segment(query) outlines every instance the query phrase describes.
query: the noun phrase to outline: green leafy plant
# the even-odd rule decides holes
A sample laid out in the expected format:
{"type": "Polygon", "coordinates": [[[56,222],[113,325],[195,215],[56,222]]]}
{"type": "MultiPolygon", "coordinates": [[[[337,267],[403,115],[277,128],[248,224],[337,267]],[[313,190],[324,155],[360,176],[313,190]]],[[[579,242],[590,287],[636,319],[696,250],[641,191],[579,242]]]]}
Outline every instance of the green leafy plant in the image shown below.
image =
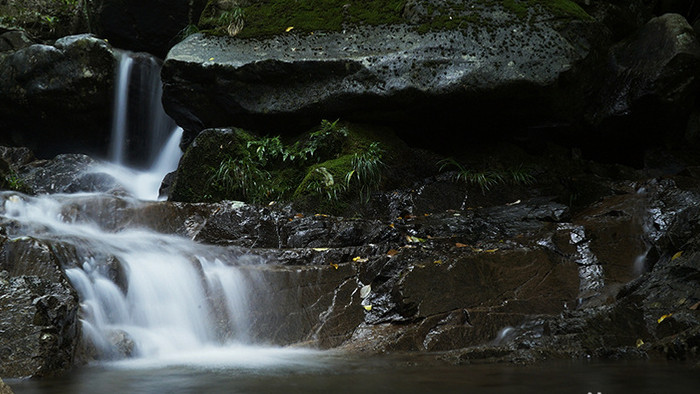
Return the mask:
{"type": "Polygon", "coordinates": [[[200,31],[196,24],[189,24],[183,28],[178,34],[178,37],[180,41],[184,40],[186,38],[191,35],[199,32],[200,31]]]}
{"type": "Polygon", "coordinates": [[[353,181],[359,185],[359,193],[363,202],[368,202],[371,192],[377,189],[382,179],[382,171],[385,166],[382,160],[384,152],[378,142],[372,142],[364,152],[354,154],[351,162],[352,170],[345,175],[345,182],[348,188],[353,181]]]}
{"type": "Polygon", "coordinates": [[[250,201],[257,202],[262,202],[264,198],[269,196],[271,193],[269,186],[271,175],[268,171],[263,170],[259,165],[249,157],[236,159],[230,158],[223,160],[210,178],[209,183],[215,187],[217,192],[228,196],[233,196],[250,201]]]}
{"type": "Polygon", "coordinates": [[[519,184],[526,185],[534,183],[535,179],[530,173],[521,166],[505,170],[490,169],[478,171],[466,168],[453,158],[446,158],[437,163],[440,165],[440,172],[446,169],[450,169],[456,172],[454,179],[465,183],[478,185],[484,193],[494,186],[500,184],[519,184]]]}
{"type": "Polygon", "coordinates": [[[24,181],[21,176],[14,171],[11,171],[3,177],[0,176],[0,186],[4,187],[10,190],[22,192],[28,192],[29,190],[28,186],[24,181]]]}

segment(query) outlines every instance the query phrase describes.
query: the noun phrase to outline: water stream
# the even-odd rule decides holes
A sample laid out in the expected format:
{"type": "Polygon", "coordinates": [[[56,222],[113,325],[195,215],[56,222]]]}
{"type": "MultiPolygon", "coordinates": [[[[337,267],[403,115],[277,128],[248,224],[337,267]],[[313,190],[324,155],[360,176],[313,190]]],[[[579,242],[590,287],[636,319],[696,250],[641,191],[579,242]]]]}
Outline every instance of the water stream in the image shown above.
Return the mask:
{"type": "MultiPolygon", "coordinates": [[[[49,244],[67,245],[73,259],[64,265],[66,275],[80,296],[82,332],[95,361],[65,376],[53,379],[9,381],[16,393],[91,393],[108,391],[130,393],[326,392],[339,389],[343,392],[473,392],[477,393],[570,392],[692,392],[698,380],[683,367],[642,364],[619,364],[614,367],[580,363],[527,367],[495,365],[483,366],[450,366],[414,355],[372,358],[292,347],[281,348],[266,345],[263,334],[251,332],[252,289],[261,285],[249,271],[264,261],[235,249],[202,245],[180,236],[162,233],[127,224],[115,226],[111,210],[92,212],[102,199],[117,198],[96,194],[60,195],[30,197],[8,192],[0,194],[0,219],[13,224],[7,227],[8,238],[30,237],[49,244]]],[[[118,70],[111,161],[95,169],[113,175],[134,198],[120,197],[119,204],[137,207],[157,199],[160,182],[167,173],[175,169],[180,156],[179,143],[182,131],[160,114],[146,116],[149,124],[135,131],[129,121],[131,79],[137,64],[130,54],[124,54],[118,70]],[[128,159],[129,139],[136,133],[149,133],[150,153],[145,166],[132,165],[128,159]]],[[[151,93],[143,102],[156,103],[147,110],[159,112],[159,81],[149,80],[143,90],[151,93]]],[[[150,75],[159,74],[151,70],[140,75],[150,75]]]]}

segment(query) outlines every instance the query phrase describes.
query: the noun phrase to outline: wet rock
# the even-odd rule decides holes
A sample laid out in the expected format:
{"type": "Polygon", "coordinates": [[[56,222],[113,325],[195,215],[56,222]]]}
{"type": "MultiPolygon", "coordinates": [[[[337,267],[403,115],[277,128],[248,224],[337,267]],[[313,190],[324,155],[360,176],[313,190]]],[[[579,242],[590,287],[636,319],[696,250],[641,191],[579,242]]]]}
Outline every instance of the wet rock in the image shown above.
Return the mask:
{"type": "MultiPolygon", "coordinates": [[[[586,57],[596,29],[586,29],[595,22],[566,15],[567,28],[563,29],[541,8],[534,24],[530,23],[495,4],[465,11],[454,10],[457,16],[464,12],[477,14],[484,24],[464,22],[464,30],[430,30],[419,33],[419,27],[405,24],[382,26],[351,26],[341,31],[332,31],[321,34],[284,34],[251,40],[195,34],[173,47],[165,61],[163,72],[165,109],[186,132],[187,140],[203,129],[233,125],[246,128],[282,131],[304,129],[322,118],[364,121],[394,122],[419,131],[429,118],[430,130],[439,130],[438,124],[461,124],[465,117],[469,117],[469,133],[476,135],[483,125],[508,120],[529,125],[534,120],[566,118],[565,110],[557,106],[551,94],[562,74],[571,70],[577,62],[586,57]],[[498,116],[504,107],[508,107],[509,117],[498,116]]],[[[450,134],[444,133],[440,137],[466,137],[452,128],[450,134]]]]}
{"type": "Polygon", "coordinates": [[[108,0],[102,2],[95,19],[99,35],[107,39],[117,47],[133,51],[142,51],[151,53],[163,59],[170,48],[181,39],[181,32],[188,25],[196,24],[207,0],[150,0],[146,1],[136,0],[121,1],[117,0],[108,0]]]}
{"type": "Polygon", "coordinates": [[[105,41],[89,35],[63,37],[51,45],[35,44],[15,51],[0,60],[0,126],[4,131],[0,137],[0,143],[17,146],[25,146],[31,149],[40,157],[51,157],[59,153],[73,152],[94,153],[104,155],[109,137],[114,69],[116,60],[112,49],[105,41]]]}
{"type": "Polygon", "coordinates": [[[63,275],[59,265],[48,246],[32,240],[11,240],[0,236],[1,249],[0,257],[0,337],[0,374],[5,377],[50,376],[65,372],[73,366],[75,353],[80,337],[80,327],[78,319],[79,305],[77,295],[63,275]]]}
{"type": "Polygon", "coordinates": [[[88,156],[80,154],[61,154],[50,160],[35,161],[23,166],[18,169],[18,174],[22,181],[33,194],[44,194],[110,191],[118,187],[115,179],[109,175],[97,172],[91,172],[91,168],[97,162],[88,156]]]}

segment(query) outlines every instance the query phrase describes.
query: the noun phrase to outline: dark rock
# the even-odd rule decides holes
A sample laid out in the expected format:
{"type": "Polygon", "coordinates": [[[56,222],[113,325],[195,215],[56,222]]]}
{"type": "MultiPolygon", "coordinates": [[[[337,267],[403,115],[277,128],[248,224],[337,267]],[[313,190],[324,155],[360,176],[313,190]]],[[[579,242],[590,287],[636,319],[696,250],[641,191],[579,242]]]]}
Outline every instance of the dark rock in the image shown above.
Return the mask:
{"type": "Polygon", "coordinates": [[[51,157],[58,153],[81,151],[85,153],[105,154],[110,128],[113,79],[115,64],[115,56],[110,46],[103,40],[87,35],[61,37],[53,46],[36,44],[18,50],[0,59],[0,126],[3,130],[0,143],[28,147],[40,157],[51,157]]]}
{"type": "Polygon", "coordinates": [[[189,139],[205,128],[233,125],[255,129],[277,130],[304,129],[322,118],[400,123],[404,129],[422,130],[427,118],[432,131],[442,124],[457,125],[469,117],[469,129],[456,133],[454,128],[440,137],[458,139],[477,134],[487,122],[493,128],[495,123],[532,124],[546,119],[556,122],[569,117],[552,95],[561,76],[569,71],[588,54],[592,41],[598,39],[594,21],[568,19],[566,30],[549,17],[546,10],[536,17],[536,23],[529,23],[496,5],[471,10],[485,23],[467,23],[464,31],[452,30],[418,33],[415,26],[405,25],[349,27],[343,31],[309,35],[301,33],[257,39],[244,39],[194,35],[172,48],[164,64],[164,103],[166,111],[185,129],[189,139]],[[502,113],[507,107],[508,116],[495,116],[502,113]]]}
{"type": "Polygon", "coordinates": [[[0,34],[0,53],[4,52],[20,50],[36,43],[32,40],[26,32],[19,30],[13,30],[15,31],[10,31],[0,34]]]}
{"type": "Polygon", "coordinates": [[[148,52],[163,59],[170,48],[180,40],[181,31],[188,25],[196,24],[207,0],[146,0],[107,0],[101,2],[101,6],[97,13],[95,22],[100,36],[106,38],[115,46],[127,50],[148,52]]]}
{"type": "Polygon", "coordinates": [[[4,237],[0,237],[2,248],[0,255],[0,291],[4,296],[0,298],[0,372],[4,377],[51,376],[65,372],[73,366],[75,353],[80,337],[80,329],[78,317],[79,305],[77,295],[63,275],[59,265],[48,246],[32,240],[10,240],[4,237]]]}
{"type": "Polygon", "coordinates": [[[612,143],[624,140],[627,146],[631,144],[636,146],[661,139],[676,142],[685,132],[688,117],[693,107],[694,98],[698,84],[697,77],[700,66],[700,45],[692,28],[682,16],[675,14],[668,14],[652,19],[633,36],[616,45],[611,49],[608,62],[609,68],[605,86],[599,94],[599,107],[593,115],[594,122],[610,135],[612,143]],[[636,130],[633,138],[616,130],[631,130],[636,130]],[[665,130],[664,136],[659,136],[657,130],[665,130]],[[647,48],[659,48],[651,53],[647,48]]]}
{"type": "Polygon", "coordinates": [[[36,161],[23,166],[17,172],[26,186],[32,193],[37,194],[69,193],[84,192],[109,191],[118,187],[115,179],[107,174],[96,172],[91,172],[91,167],[97,163],[88,156],[78,154],[62,154],[51,160],[36,161]]]}

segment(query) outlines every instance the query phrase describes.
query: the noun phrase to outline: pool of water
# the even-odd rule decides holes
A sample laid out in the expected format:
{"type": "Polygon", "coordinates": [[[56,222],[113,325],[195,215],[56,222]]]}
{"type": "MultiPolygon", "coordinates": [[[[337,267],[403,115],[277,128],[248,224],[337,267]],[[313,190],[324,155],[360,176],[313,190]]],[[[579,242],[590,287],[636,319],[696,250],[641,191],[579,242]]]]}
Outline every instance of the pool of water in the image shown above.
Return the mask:
{"type": "Polygon", "coordinates": [[[17,394],[28,393],[269,393],[424,393],[429,392],[500,393],[697,393],[700,386],[700,368],[685,364],[640,362],[560,362],[526,366],[503,364],[455,366],[429,360],[424,356],[409,355],[371,356],[292,349],[254,348],[233,347],[226,349],[214,349],[157,360],[134,360],[88,365],[60,378],[33,380],[11,380],[7,382],[17,394]]]}

